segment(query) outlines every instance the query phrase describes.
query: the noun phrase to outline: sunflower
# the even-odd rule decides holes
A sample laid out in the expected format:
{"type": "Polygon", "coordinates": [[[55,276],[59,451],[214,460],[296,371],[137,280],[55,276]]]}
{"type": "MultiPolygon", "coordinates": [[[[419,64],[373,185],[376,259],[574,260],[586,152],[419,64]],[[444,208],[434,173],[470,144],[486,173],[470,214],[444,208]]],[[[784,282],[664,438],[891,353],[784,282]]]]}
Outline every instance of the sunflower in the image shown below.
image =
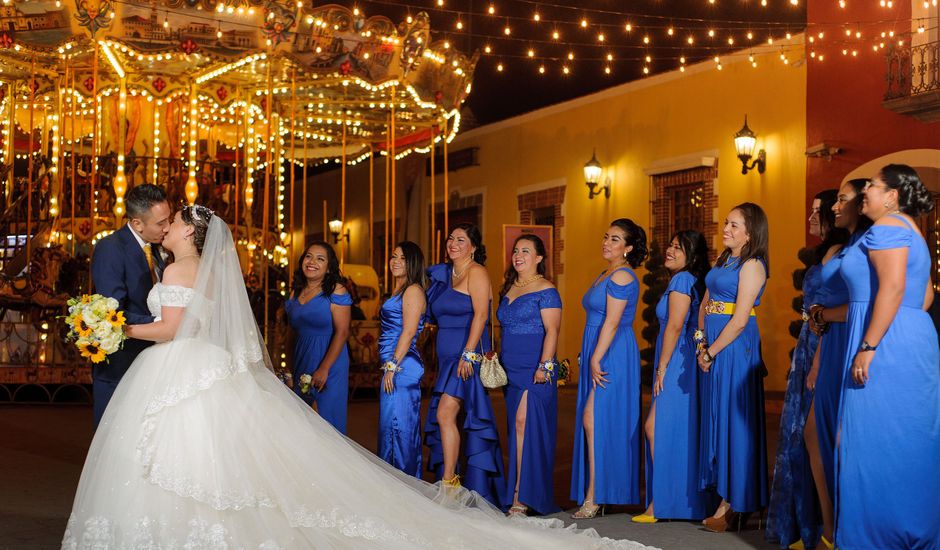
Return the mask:
{"type": "Polygon", "coordinates": [[[83,304],[90,304],[93,300],[93,296],[89,294],[86,294],[82,295],[80,303],[83,304]]]}
{"type": "Polygon", "coordinates": [[[125,318],[123,312],[112,310],[110,310],[107,314],[106,318],[110,324],[114,327],[119,327],[124,326],[125,322],[125,318]]]}
{"type": "Polygon", "coordinates": [[[87,343],[81,344],[78,346],[82,356],[88,358],[94,363],[99,363],[106,358],[106,352],[95,342],[91,342],[87,343]]]}
{"type": "Polygon", "coordinates": [[[79,337],[90,337],[93,333],[93,329],[89,325],[85,323],[82,313],[78,313],[75,317],[73,323],[73,330],[77,333],[79,337]]]}

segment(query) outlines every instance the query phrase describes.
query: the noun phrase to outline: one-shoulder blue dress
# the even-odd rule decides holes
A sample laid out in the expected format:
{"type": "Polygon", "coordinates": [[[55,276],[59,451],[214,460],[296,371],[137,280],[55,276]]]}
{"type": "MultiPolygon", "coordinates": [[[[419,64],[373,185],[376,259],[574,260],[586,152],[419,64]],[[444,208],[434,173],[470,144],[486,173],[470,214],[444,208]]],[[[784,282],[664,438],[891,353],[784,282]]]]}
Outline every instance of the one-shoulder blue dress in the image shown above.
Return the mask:
{"type": "MultiPolygon", "coordinates": [[[[503,461],[495,417],[491,403],[479,376],[479,365],[475,365],[475,373],[465,381],[457,375],[457,367],[467,341],[474,313],[470,296],[452,288],[450,267],[440,263],[427,270],[432,282],[428,292],[429,308],[438,326],[436,344],[439,366],[439,372],[431,398],[425,428],[425,444],[430,448],[428,468],[440,480],[443,475],[444,457],[440,431],[436,416],[441,396],[446,394],[461,400],[461,413],[458,417],[458,426],[461,430],[461,454],[462,460],[458,460],[457,470],[462,476],[462,485],[478,493],[496,506],[505,507],[503,461]]],[[[489,328],[487,326],[476,349],[488,352],[490,348],[489,328]]]]}

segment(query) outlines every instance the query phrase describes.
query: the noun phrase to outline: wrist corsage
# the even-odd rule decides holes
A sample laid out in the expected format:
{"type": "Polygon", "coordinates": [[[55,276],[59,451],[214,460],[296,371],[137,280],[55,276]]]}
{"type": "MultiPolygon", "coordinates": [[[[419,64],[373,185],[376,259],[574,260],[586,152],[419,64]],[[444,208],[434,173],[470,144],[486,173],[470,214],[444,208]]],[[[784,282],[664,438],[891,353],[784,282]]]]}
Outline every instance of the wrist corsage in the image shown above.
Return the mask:
{"type": "Polygon", "coordinates": [[[396,357],[390,360],[385,362],[381,368],[385,372],[389,372],[396,373],[402,370],[396,357]]]}
{"type": "Polygon", "coordinates": [[[549,359],[539,363],[537,369],[543,371],[548,379],[551,380],[554,375],[555,375],[558,364],[554,359],[549,359]]]}
{"type": "Polygon", "coordinates": [[[483,355],[479,353],[469,349],[464,349],[461,355],[461,359],[469,363],[481,363],[483,359],[483,355]]]}

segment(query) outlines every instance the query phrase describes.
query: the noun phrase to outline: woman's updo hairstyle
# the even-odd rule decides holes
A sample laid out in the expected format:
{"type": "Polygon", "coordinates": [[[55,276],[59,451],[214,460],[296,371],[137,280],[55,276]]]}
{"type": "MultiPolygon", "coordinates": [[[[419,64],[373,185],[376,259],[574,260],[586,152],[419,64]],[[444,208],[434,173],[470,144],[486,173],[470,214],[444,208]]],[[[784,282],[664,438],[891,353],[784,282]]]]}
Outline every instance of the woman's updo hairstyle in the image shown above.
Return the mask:
{"type": "Polygon", "coordinates": [[[195,229],[192,235],[194,245],[200,257],[204,247],[209,226],[214,212],[208,208],[201,205],[187,205],[182,208],[181,213],[181,218],[183,222],[195,229]]]}
{"type": "Polygon", "coordinates": [[[914,218],[918,217],[934,209],[934,203],[931,193],[923,183],[914,169],[908,165],[898,164],[888,164],[879,171],[879,178],[891,189],[898,190],[898,207],[900,211],[914,218]]]}
{"type": "Polygon", "coordinates": [[[629,247],[632,246],[632,250],[628,252],[625,259],[631,268],[635,269],[640,266],[649,254],[647,246],[647,237],[644,229],[631,220],[626,218],[620,218],[611,222],[610,226],[620,228],[625,234],[625,246],[629,247]]]}

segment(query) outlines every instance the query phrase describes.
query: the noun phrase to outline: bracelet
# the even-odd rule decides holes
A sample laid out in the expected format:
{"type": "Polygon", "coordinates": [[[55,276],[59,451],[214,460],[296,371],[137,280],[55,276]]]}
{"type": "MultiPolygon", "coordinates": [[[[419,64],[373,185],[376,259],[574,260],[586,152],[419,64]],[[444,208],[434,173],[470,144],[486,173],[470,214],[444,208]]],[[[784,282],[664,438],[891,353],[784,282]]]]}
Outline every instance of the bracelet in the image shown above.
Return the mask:
{"type": "Polygon", "coordinates": [[[827,324],[822,317],[823,312],[826,308],[819,304],[813,304],[810,309],[810,316],[815,324],[821,326],[827,324]]]}
{"type": "Polygon", "coordinates": [[[714,360],[714,358],[707,348],[704,348],[702,354],[703,352],[703,360],[707,363],[712,363],[714,360]]]}
{"type": "Polygon", "coordinates": [[[483,359],[483,355],[472,350],[468,349],[464,349],[461,355],[461,359],[469,363],[480,363],[483,359]]]}
{"type": "Polygon", "coordinates": [[[664,376],[666,371],[666,367],[660,366],[662,367],[657,368],[656,371],[657,376],[664,376]]]}
{"type": "Polygon", "coordinates": [[[399,372],[403,369],[399,366],[399,362],[395,357],[390,360],[385,362],[381,369],[386,372],[390,372],[395,373],[399,372]]]}
{"type": "Polygon", "coordinates": [[[558,364],[554,359],[549,359],[538,364],[537,370],[541,370],[546,373],[547,378],[551,379],[555,372],[555,370],[558,364]]]}
{"type": "Polygon", "coordinates": [[[699,355],[708,347],[709,343],[703,339],[703,340],[698,342],[696,346],[696,355],[699,355]]]}

